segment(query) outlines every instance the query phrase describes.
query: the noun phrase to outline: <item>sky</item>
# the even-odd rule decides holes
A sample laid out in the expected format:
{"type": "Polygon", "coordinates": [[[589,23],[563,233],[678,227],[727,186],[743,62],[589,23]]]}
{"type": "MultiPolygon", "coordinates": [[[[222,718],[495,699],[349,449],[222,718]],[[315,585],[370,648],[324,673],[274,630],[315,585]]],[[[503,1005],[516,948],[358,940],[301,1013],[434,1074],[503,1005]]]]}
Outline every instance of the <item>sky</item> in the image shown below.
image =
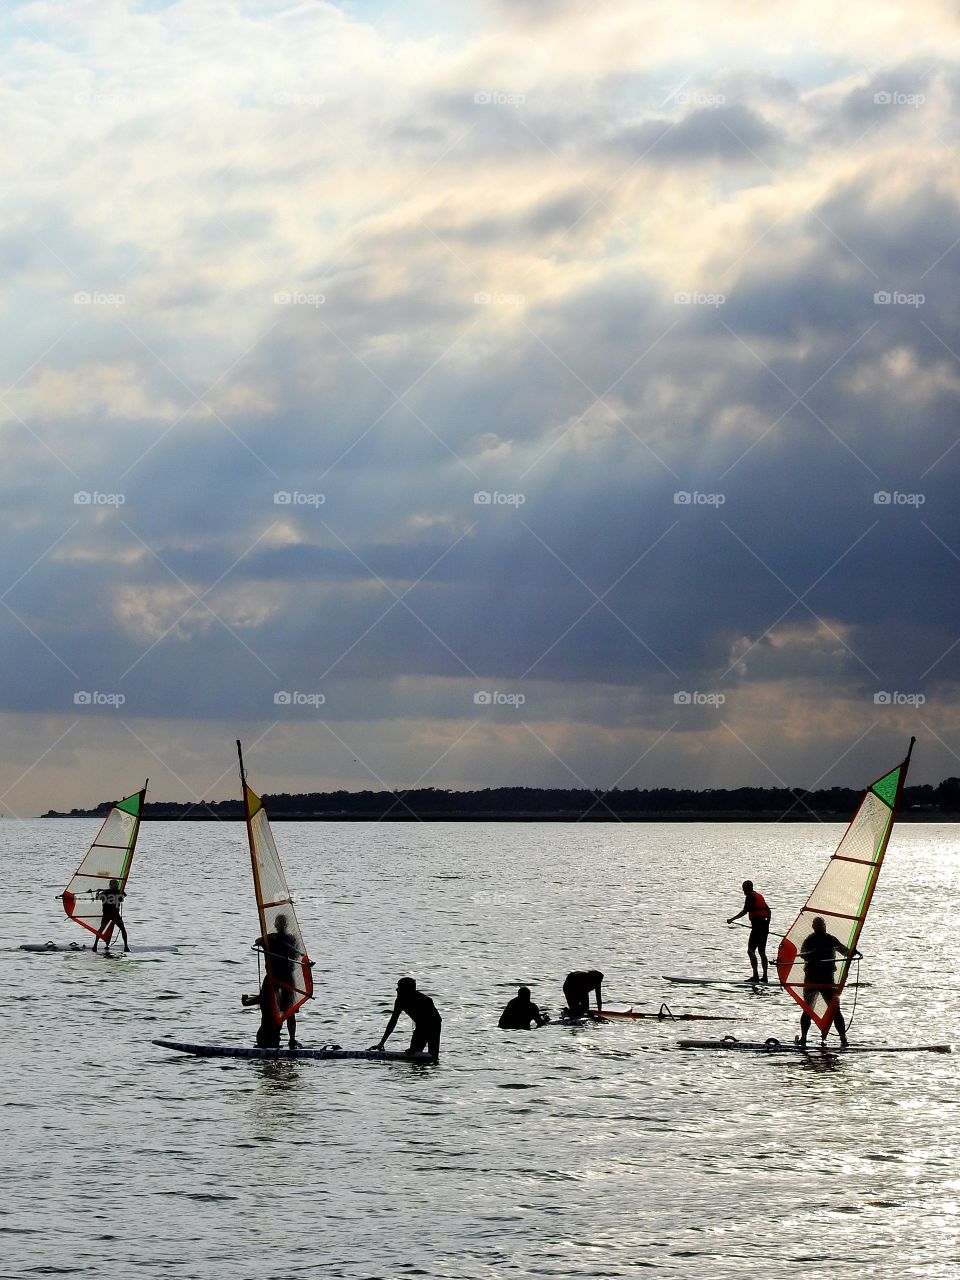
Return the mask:
{"type": "Polygon", "coordinates": [[[901,758],[915,733],[914,783],[960,775],[960,447],[960,175],[958,33],[954,4],[747,0],[652,4],[514,0],[444,3],[37,0],[0,8],[0,103],[5,129],[0,215],[0,434],[4,535],[0,545],[0,814],[14,818],[116,798],[150,781],[151,799],[222,799],[237,793],[234,739],[243,738],[252,785],[266,791],[504,786],[863,786],[901,758]]]}

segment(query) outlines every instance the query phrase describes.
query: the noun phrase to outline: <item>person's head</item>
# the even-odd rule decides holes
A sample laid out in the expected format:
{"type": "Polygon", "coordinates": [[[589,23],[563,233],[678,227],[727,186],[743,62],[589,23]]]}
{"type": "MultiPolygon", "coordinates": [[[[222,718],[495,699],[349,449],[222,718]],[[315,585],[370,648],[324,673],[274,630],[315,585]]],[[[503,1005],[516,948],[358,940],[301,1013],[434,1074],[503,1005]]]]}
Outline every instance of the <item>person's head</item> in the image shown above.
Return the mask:
{"type": "Polygon", "coordinates": [[[749,893],[753,891],[753,882],[750,880],[745,880],[742,884],[742,889],[745,893],[749,893]]]}
{"type": "Polygon", "coordinates": [[[603,973],[595,969],[594,969],[587,972],[587,976],[593,986],[599,986],[603,979],[603,973]]]}
{"type": "Polygon", "coordinates": [[[287,931],[288,922],[288,918],[285,914],[281,913],[275,917],[275,928],[277,932],[283,933],[287,931]]]}
{"type": "Polygon", "coordinates": [[[826,922],[824,918],[820,916],[816,916],[813,920],[812,925],[814,932],[818,933],[822,933],[826,932],[826,922]]]}
{"type": "Polygon", "coordinates": [[[400,979],[397,984],[397,994],[399,998],[407,998],[416,992],[416,982],[414,978],[408,976],[400,979]]]}
{"type": "Polygon", "coordinates": [[[525,986],[521,986],[518,990],[518,999],[525,1003],[531,1002],[531,992],[529,988],[525,986]]]}
{"type": "Polygon", "coordinates": [[[115,878],[110,880],[110,889],[116,891],[119,887],[119,880],[115,878]]]}

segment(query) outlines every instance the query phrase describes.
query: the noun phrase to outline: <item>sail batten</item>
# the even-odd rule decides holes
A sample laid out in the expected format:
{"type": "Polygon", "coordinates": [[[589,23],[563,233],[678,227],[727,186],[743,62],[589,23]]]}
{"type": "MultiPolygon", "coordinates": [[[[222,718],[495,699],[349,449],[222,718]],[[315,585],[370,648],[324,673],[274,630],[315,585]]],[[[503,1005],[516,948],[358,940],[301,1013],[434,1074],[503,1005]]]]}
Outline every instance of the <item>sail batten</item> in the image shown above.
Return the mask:
{"type": "Polygon", "coordinates": [[[259,918],[264,961],[270,986],[270,998],[267,1010],[278,1028],[299,1009],[313,994],[312,964],[307,953],[296,912],[262,800],[248,785],[240,752],[241,781],[253,879],[259,918]]]}
{"type": "MultiPolygon", "coordinates": [[[[120,893],[125,891],[136,847],[147,786],[145,782],[143,789],[124,798],[110,809],[94,840],[62,894],[61,899],[67,916],[84,929],[97,935],[103,913],[103,899],[97,896],[98,891],[108,888],[111,881],[116,879],[120,893]]],[[[105,941],[109,941],[114,927],[111,923],[105,931],[105,941]]]]}
{"type": "Polygon", "coordinates": [[[832,1024],[850,968],[850,955],[837,956],[833,983],[807,981],[802,947],[811,930],[813,917],[821,916],[837,923],[835,937],[851,954],[856,949],[897,814],[915,739],[911,740],[905,760],[869,785],[837,848],[799,914],[779,945],[776,967],[781,985],[826,1035],[832,1024]]]}

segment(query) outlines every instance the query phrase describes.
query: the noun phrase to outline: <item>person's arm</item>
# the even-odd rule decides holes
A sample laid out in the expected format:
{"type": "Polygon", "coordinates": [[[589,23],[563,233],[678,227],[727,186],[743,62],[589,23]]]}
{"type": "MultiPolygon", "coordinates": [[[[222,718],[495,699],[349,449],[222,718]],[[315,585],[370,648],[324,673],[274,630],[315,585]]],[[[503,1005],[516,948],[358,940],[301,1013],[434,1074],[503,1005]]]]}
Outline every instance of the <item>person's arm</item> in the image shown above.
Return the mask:
{"type": "MultiPolygon", "coordinates": [[[[597,984],[595,989],[596,997],[597,1012],[602,1014],[602,996],[601,992],[602,984],[602,978],[597,984]]],[[[588,998],[588,1008],[589,1006],[589,996],[588,998]]]]}
{"type": "Polygon", "coordinates": [[[386,1042],[396,1027],[401,1011],[398,1001],[395,1005],[381,1040],[372,1048],[379,1050],[383,1050],[386,1042]]]}
{"type": "Polygon", "coordinates": [[[748,913],[750,907],[750,903],[749,899],[746,899],[743,909],[735,915],[727,919],[727,923],[731,924],[748,913]]]}

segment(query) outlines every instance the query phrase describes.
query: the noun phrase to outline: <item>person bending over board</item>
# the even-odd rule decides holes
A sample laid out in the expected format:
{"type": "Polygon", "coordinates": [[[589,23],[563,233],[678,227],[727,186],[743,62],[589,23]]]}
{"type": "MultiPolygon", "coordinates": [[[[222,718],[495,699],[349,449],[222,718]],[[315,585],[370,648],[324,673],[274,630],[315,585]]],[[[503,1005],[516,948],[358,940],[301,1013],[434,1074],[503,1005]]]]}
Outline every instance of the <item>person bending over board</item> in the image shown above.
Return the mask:
{"type": "Polygon", "coordinates": [[[529,1030],[532,1022],[539,1027],[549,1022],[549,1018],[541,1013],[537,1005],[532,1002],[530,989],[522,985],[518,990],[517,996],[510,1000],[501,1014],[498,1025],[502,1029],[529,1030]]]}
{"type": "Polygon", "coordinates": [[[382,1052],[386,1041],[395,1029],[401,1013],[405,1013],[413,1020],[414,1026],[409,1048],[405,1052],[411,1056],[427,1050],[433,1063],[438,1062],[442,1020],[433,1001],[425,994],[417,990],[415,978],[403,977],[398,981],[395,1005],[381,1040],[371,1048],[382,1052]]]}
{"type": "Polygon", "coordinates": [[[752,971],[752,978],[747,982],[759,982],[768,983],[768,960],[766,954],[766,945],[770,927],[771,911],[762,894],[755,890],[752,881],[746,879],[742,884],[745,900],[743,909],[733,917],[727,919],[727,923],[731,924],[744,915],[748,916],[750,924],[747,952],[752,971]],[[758,971],[757,957],[758,953],[762,966],[762,979],[758,971]]]}
{"type": "Polygon", "coordinates": [[[96,952],[98,943],[103,937],[105,952],[110,949],[110,931],[112,926],[118,929],[123,939],[125,953],[129,951],[128,938],[120,912],[120,905],[127,894],[119,888],[119,879],[110,879],[109,888],[96,890],[96,896],[102,903],[102,916],[92,950],[96,952]]]}
{"type": "Polygon", "coordinates": [[[601,987],[604,974],[596,970],[575,971],[568,974],[563,984],[563,993],[567,1003],[568,1016],[575,1018],[590,1016],[590,992],[596,992],[596,1014],[602,1013],[602,1002],[601,987]]]}
{"type": "MultiPolygon", "coordinates": [[[[803,999],[806,1004],[812,1006],[820,996],[828,1005],[833,998],[836,988],[835,966],[837,953],[855,958],[861,954],[856,951],[852,952],[827,930],[825,918],[818,916],[813,919],[813,931],[804,941],[800,950],[800,956],[804,961],[804,982],[803,999]]],[[[841,1046],[847,1047],[846,1024],[838,1003],[834,1012],[833,1021],[839,1035],[841,1046]]],[[[805,1011],[800,1017],[800,1035],[796,1043],[804,1047],[812,1019],[805,1011]]]]}

